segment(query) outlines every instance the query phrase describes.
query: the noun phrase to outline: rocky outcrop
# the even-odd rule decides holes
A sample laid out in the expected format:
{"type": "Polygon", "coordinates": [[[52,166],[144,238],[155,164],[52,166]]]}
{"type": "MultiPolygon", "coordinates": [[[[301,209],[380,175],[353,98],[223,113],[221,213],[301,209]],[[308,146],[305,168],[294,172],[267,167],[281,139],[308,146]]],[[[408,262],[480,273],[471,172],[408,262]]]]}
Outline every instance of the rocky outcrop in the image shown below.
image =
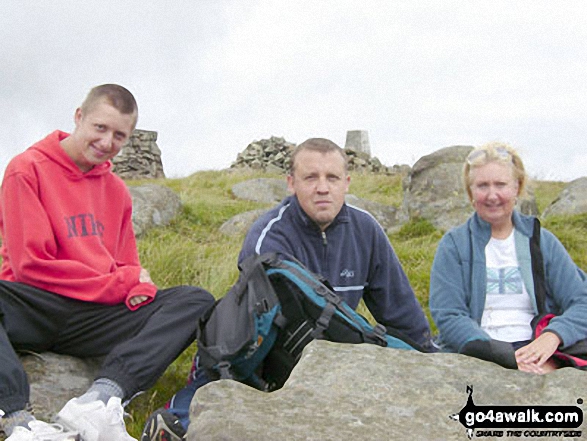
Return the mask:
{"type": "Polygon", "coordinates": [[[231,168],[241,168],[246,167],[257,170],[262,170],[275,173],[283,173],[289,170],[291,154],[297,145],[287,142],[284,138],[276,137],[272,137],[269,139],[254,141],[247,146],[244,151],[238,154],[236,160],[231,166],[231,168]]]}
{"type": "Polygon", "coordinates": [[[83,359],[46,352],[41,354],[22,355],[21,360],[29,379],[31,391],[31,403],[35,417],[44,421],[51,421],[52,417],[72,398],[81,395],[90,387],[101,364],[101,359],[83,359]]]}
{"type": "MultiPolygon", "coordinates": [[[[346,202],[372,213],[386,231],[390,232],[410,220],[427,219],[437,228],[446,231],[464,222],[474,211],[463,186],[462,169],[466,157],[473,147],[469,146],[454,146],[441,149],[419,159],[411,169],[398,168],[397,172],[405,175],[403,184],[404,198],[400,208],[364,200],[352,195],[347,195],[346,202]]],[[[277,179],[256,179],[237,184],[233,188],[233,193],[240,198],[267,203],[275,203],[287,196],[287,187],[284,181],[277,179]]],[[[574,211],[587,210],[587,177],[573,182],[546,213],[555,212],[556,204],[561,207],[573,207],[574,211]]],[[[232,220],[222,228],[225,233],[234,234],[245,232],[258,215],[251,216],[247,214],[236,221],[232,220]],[[238,230],[232,227],[238,225],[238,230]]],[[[529,189],[527,195],[518,199],[517,209],[526,214],[538,215],[538,210],[533,193],[529,189]]],[[[373,170],[376,158],[367,164],[368,155],[347,152],[352,162],[365,170],[373,170]]]]}
{"type": "MultiPolygon", "coordinates": [[[[239,153],[236,160],[230,167],[234,169],[247,168],[281,174],[289,172],[291,157],[296,145],[285,141],[284,138],[272,137],[269,139],[255,141],[247,146],[243,152],[239,153]]],[[[384,165],[375,157],[371,157],[370,153],[363,151],[364,147],[362,145],[359,150],[345,149],[348,159],[348,167],[350,171],[359,172],[381,173],[390,175],[405,174],[409,170],[409,166],[405,165],[396,165],[389,167],[384,165]]]]}
{"type": "Polygon", "coordinates": [[[542,215],[545,218],[557,215],[571,215],[585,213],[587,212],[587,177],[583,177],[572,181],[567,185],[559,195],[544,211],[542,215]]]}
{"type": "MultiPolygon", "coordinates": [[[[385,348],[368,344],[356,345],[314,341],[305,348],[301,359],[282,389],[267,394],[230,380],[223,380],[208,384],[198,390],[191,405],[191,419],[187,441],[277,440],[449,440],[460,441],[468,439],[465,427],[450,417],[467,405],[467,386],[473,386],[472,398],[475,405],[537,405],[551,406],[555,405],[578,406],[585,414],[584,392],[576,386],[585,383],[585,373],[571,368],[562,369],[541,377],[503,368],[495,364],[457,354],[440,353],[429,354],[385,348]]],[[[563,439],[555,438],[530,437],[516,439],[563,439]]]]}
{"type": "Polygon", "coordinates": [[[168,225],[181,211],[182,205],[180,198],[174,191],[167,187],[154,184],[147,184],[141,186],[133,187],[129,187],[132,199],[133,207],[132,220],[135,234],[138,238],[150,228],[168,225]]]}
{"type": "MultiPolygon", "coordinates": [[[[416,219],[420,218],[429,220],[434,226],[442,230],[447,230],[462,223],[473,213],[473,209],[464,189],[462,174],[463,165],[466,158],[473,147],[469,146],[455,146],[444,148],[423,157],[416,162],[404,181],[404,195],[403,208],[409,219],[416,219]]],[[[537,215],[538,211],[533,195],[529,193],[527,197],[519,199],[517,207],[524,213],[537,215]]]]}
{"type": "Polygon", "coordinates": [[[124,179],[165,178],[162,163],[161,156],[161,152],[156,142],[157,138],[157,132],[136,129],[132,134],[117,156],[113,158],[113,172],[124,179]]]}

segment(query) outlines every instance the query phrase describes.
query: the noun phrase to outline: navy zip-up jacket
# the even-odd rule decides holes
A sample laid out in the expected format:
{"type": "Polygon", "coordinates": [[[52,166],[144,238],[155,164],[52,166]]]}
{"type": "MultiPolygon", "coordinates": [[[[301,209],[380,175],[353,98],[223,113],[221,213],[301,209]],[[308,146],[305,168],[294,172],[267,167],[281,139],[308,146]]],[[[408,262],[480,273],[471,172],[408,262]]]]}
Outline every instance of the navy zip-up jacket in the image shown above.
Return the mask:
{"type": "Polygon", "coordinates": [[[384,231],[374,217],[364,210],[345,204],[332,223],[322,232],[303,210],[294,195],[283,200],[279,205],[263,215],[253,225],[246,236],[239,258],[239,265],[247,256],[272,252],[293,256],[304,264],[309,270],[326,278],[340,297],[355,309],[362,297],[368,309],[378,323],[397,330],[426,348],[430,348],[430,330],[429,325],[397,257],[384,231]]]}

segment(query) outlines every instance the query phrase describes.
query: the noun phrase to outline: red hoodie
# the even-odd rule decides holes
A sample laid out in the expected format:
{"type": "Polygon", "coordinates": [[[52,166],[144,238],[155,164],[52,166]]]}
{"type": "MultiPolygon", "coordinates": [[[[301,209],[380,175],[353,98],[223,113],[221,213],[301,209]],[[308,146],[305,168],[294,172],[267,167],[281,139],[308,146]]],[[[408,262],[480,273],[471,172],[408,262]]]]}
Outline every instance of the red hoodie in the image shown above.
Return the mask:
{"type": "Polygon", "coordinates": [[[140,264],[132,224],[132,201],[125,183],[110,171],[110,161],[97,166],[83,174],[59,144],[69,134],[55,131],[13,159],[6,168],[0,195],[0,231],[3,241],[0,251],[3,260],[0,272],[0,279],[25,283],[66,297],[105,304],[118,304],[124,302],[132,310],[154,299],[156,288],[153,284],[139,282],[140,264]],[[128,303],[129,297],[146,294],[150,300],[133,307],[128,303]]]}

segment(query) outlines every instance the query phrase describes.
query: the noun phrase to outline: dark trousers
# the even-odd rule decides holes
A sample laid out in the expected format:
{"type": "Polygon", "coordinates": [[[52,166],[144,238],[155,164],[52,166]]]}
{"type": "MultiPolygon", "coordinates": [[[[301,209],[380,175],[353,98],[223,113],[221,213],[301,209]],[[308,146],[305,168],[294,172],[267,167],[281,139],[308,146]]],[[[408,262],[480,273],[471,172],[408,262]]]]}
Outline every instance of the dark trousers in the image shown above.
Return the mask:
{"type": "Polygon", "coordinates": [[[19,283],[0,281],[0,409],[7,413],[24,409],[29,400],[29,384],[24,370],[16,352],[22,350],[38,352],[50,351],[82,358],[86,357],[107,356],[96,378],[108,378],[119,384],[124,389],[126,399],[152,386],[173,360],[195,340],[198,319],[213,303],[214,299],[210,293],[198,287],[180,286],[158,291],[154,301],[132,312],[124,305],[106,305],[75,300],[19,283]]]}

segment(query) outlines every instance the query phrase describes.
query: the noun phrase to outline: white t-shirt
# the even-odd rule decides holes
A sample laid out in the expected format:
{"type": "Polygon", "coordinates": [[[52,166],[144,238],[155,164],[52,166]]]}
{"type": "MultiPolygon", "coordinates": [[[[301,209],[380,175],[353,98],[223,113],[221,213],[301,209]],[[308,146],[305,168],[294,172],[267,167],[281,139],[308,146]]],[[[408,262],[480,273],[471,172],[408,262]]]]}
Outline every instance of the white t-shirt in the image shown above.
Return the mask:
{"type": "Polygon", "coordinates": [[[530,323],[534,315],[533,307],[524,285],[515,249],[514,232],[512,231],[511,235],[503,240],[491,238],[485,249],[487,278],[486,299],[485,306],[480,326],[494,339],[510,342],[531,340],[532,332],[530,323]]]}

